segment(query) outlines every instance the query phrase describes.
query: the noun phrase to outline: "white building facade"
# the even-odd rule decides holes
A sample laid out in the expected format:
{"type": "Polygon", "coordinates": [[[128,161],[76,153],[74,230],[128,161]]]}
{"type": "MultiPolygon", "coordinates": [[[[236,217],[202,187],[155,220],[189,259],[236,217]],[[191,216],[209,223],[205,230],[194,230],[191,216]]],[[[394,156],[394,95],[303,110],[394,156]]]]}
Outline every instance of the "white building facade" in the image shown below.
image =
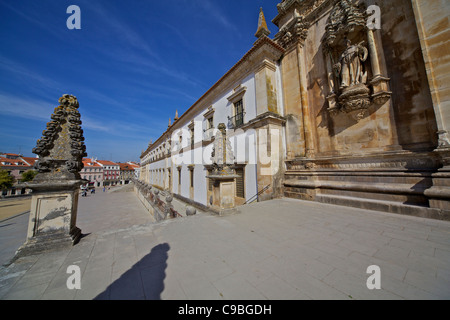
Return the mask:
{"type": "Polygon", "coordinates": [[[207,177],[212,168],[211,156],[217,128],[220,123],[225,123],[227,136],[234,154],[233,167],[236,172],[235,203],[239,205],[257,200],[273,198],[280,194],[282,169],[281,162],[284,134],[282,128],[284,121],[280,67],[278,61],[284,49],[264,35],[258,38],[251,50],[178,119],[177,115],[174,121],[163,134],[142,153],[140,180],[150,185],[172,192],[175,196],[208,208],[212,203],[212,182],[207,177]]]}

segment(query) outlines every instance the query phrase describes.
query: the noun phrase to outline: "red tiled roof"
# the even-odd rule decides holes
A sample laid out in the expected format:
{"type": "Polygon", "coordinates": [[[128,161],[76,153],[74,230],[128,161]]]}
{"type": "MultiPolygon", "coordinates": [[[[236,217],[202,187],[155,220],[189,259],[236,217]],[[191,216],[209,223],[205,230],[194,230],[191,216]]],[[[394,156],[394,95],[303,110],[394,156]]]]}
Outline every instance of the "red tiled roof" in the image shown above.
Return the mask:
{"type": "Polygon", "coordinates": [[[111,165],[117,166],[120,165],[111,161],[105,160],[97,160],[97,162],[103,165],[108,165],[112,166],[111,165]]]}
{"type": "Polygon", "coordinates": [[[134,168],[140,168],[140,165],[134,162],[130,162],[132,161],[126,163],[130,165],[134,168]]]}
{"type": "Polygon", "coordinates": [[[20,159],[11,159],[3,157],[0,157],[0,165],[3,166],[17,166],[30,167],[32,166],[28,164],[24,161],[20,159]],[[6,164],[3,164],[4,163],[6,164]]]}
{"type": "Polygon", "coordinates": [[[33,166],[38,159],[39,158],[31,157],[21,157],[22,161],[23,160],[30,165],[33,166]]]}
{"type": "Polygon", "coordinates": [[[82,161],[85,167],[101,167],[101,165],[100,165],[91,159],[89,158],[83,158],[82,161]]]}
{"type": "Polygon", "coordinates": [[[2,155],[6,155],[19,157],[22,155],[11,153],[2,153],[2,155]]]}

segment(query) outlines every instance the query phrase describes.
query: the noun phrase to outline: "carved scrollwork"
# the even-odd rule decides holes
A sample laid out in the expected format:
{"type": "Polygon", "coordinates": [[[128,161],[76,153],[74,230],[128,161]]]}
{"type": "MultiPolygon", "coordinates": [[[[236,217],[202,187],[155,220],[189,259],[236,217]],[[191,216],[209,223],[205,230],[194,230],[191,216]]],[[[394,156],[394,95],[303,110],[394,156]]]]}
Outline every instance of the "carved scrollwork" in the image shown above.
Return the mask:
{"type": "MultiPolygon", "coordinates": [[[[80,163],[77,161],[72,159],[67,161],[66,160],[65,165],[68,172],[74,173],[78,172],[83,168],[80,166],[80,163]]],[[[82,165],[82,162],[81,164],[82,165]]]]}
{"type": "Polygon", "coordinates": [[[277,36],[277,41],[282,47],[287,48],[294,44],[299,42],[302,46],[307,37],[310,24],[306,21],[305,21],[303,16],[297,15],[288,25],[282,28],[279,32],[277,36]]]}
{"type": "Polygon", "coordinates": [[[59,97],[59,102],[61,106],[69,107],[77,109],[79,108],[79,104],[77,98],[74,96],[66,94],[64,94],[60,99],[59,97]]]}
{"type": "Polygon", "coordinates": [[[35,162],[34,167],[37,171],[41,173],[46,172],[52,171],[50,169],[51,163],[50,165],[50,161],[44,160],[40,160],[35,162]]]}
{"type": "Polygon", "coordinates": [[[35,167],[40,173],[44,173],[54,170],[57,172],[67,171],[71,173],[77,173],[83,168],[82,159],[86,155],[86,147],[83,142],[84,141],[83,132],[81,128],[81,123],[80,115],[78,111],[79,105],[78,100],[74,96],[65,94],[59,100],[60,105],[56,107],[51,117],[52,121],[48,122],[45,130],[43,131],[41,139],[38,140],[35,148],[33,148],[33,152],[39,156],[39,160],[36,162],[35,167]],[[57,158],[53,160],[52,154],[52,150],[57,147],[57,158]],[[61,154],[71,155],[61,163],[61,154]],[[63,150],[69,148],[69,150],[63,150]]]}
{"type": "Polygon", "coordinates": [[[334,6],[327,21],[326,30],[322,43],[323,51],[326,62],[330,92],[327,98],[329,105],[328,111],[333,116],[341,112],[350,113],[357,122],[368,115],[368,108],[372,105],[381,106],[390,99],[391,93],[388,89],[388,79],[379,74],[379,67],[375,41],[371,30],[366,27],[367,14],[364,8],[355,4],[350,0],[339,0],[334,6]],[[371,66],[366,63],[370,55],[371,66]],[[371,81],[368,81],[369,74],[373,77],[371,81]]]}

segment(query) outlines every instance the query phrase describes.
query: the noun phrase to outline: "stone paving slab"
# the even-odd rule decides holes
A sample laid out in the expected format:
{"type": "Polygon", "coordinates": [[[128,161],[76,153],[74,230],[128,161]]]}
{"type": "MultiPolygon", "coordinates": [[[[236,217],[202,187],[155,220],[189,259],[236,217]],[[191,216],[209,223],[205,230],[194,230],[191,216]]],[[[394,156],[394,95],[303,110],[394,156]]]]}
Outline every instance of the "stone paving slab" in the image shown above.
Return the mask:
{"type": "MultiPolygon", "coordinates": [[[[362,299],[372,300],[423,299],[450,299],[450,223],[446,222],[289,199],[279,199],[240,207],[240,213],[221,217],[204,213],[157,223],[150,216],[133,192],[100,192],[81,199],[77,225],[82,229],[84,236],[78,245],[68,249],[21,258],[9,266],[0,268],[0,299],[170,299],[179,300],[200,299],[227,300],[253,299],[257,300],[362,299]],[[381,270],[381,290],[369,290],[365,284],[369,275],[366,271],[369,265],[378,265],[381,270]],[[70,265],[79,266],[81,273],[81,289],[68,290],[66,283],[68,278],[67,269],[70,265]]],[[[13,225],[0,226],[0,238],[20,221],[19,216],[13,225]]]]}

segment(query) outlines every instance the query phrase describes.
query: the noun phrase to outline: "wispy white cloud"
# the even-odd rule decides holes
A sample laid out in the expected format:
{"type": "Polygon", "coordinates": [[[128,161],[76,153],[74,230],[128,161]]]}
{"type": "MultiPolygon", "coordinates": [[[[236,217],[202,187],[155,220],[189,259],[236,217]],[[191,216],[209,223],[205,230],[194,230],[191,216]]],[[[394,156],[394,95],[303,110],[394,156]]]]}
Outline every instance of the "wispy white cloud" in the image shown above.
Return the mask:
{"type": "MultiPolygon", "coordinates": [[[[124,44],[123,49],[135,52],[140,52],[162,64],[163,61],[158,53],[149,45],[147,40],[144,38],[124,21],[116,16],[109,6],[103,6],[98,2],[89,1],[89,10],[94,11],[98,20],[98,24],[104,27],[98,30],[99,31],[107,32],[108,34],[113,34],[124,44]]],[[[97,43],[96,46],[98,48],[97,43]]]]}
{"type": "MultiPolygon", "coordinates": [[[[23,98],[0,93],[0,115],[7,115],[30,120],[47,122],[51,120],[50,116],[53,112],[56,106],[54,102],[42,100],[23,98]]],[[[101,133],[106,133],[112,137],[135,138],[139,138],[151,132],[157,122],[149,124],[149,126],[138,125],[132,122],[109,119],[110,118],[103,118],[99,119],[90,115],[80,107],[81,118],[82,122],[82,128],[88,130],[101,133]]]]}
{"type": "Polygon", "coordinates": [[[217,4],[221,2],[219,1],[203,0],[198,0],[198,5],[201,6],[212,19],[218,22],[228,29],[229,29],[234,32],[238,32],[239,30],[236,25],[231,22],[228,17],[224,14],[224,10],[217,4]]]}
{"type": "MultiPolygon", "coordinates": [[[[29,99],[17,97],[0,93],[0,114],[13,116],[15,117],[38,121],[51,121],[50,117],[57,105],[53,102],[34,99],[29,99]]],[[[83,127],[93,130],[108,132],[109,128],[94,120],[87,117],[83,117],[83,127]]]]}
{"type": "Polygon", "coordinates": [[[41,88],[45,87],[46,88],[58,89],[61,85],[59,83],[34,71],[27,67],[22,64],[16,62],[1,55],[0,56],[0,70],[3,70],[3,74],[8,74],[8,77],[14,77],[20,79],[20,81],[32,84],[41,88]]]}
{"type": "Polygon", "coordinates": [[[21,4],[27,7],[18,9],[20,8],[14,7],[18,4],[20,5],[20,2],[15,2],[15,6],[13,6],[3,1],[0,2],[0,6],[3,6],[12,11],[19,16],[35,25],[44,30],[48,33],[56,37],[60,40],[65,41],[67,40],[63,32],[64,27],[58,28],[53,28],[51,24],[49,24],[47,20],[43,18],[40,14],[41,12],[37,10],[33,10],[32,5],[41,5],[37,2],[33,3],[21,4]]]}
{"type": "Polygon", "coordinates": [[[27,119],[38,120],[50,120],[50,115],[55,108],[51,106],[55,104],[54,103],[32,99],[28,99],[16,97],[8,95],[0,94],[0,114],[13,116],[27,119]]]}

